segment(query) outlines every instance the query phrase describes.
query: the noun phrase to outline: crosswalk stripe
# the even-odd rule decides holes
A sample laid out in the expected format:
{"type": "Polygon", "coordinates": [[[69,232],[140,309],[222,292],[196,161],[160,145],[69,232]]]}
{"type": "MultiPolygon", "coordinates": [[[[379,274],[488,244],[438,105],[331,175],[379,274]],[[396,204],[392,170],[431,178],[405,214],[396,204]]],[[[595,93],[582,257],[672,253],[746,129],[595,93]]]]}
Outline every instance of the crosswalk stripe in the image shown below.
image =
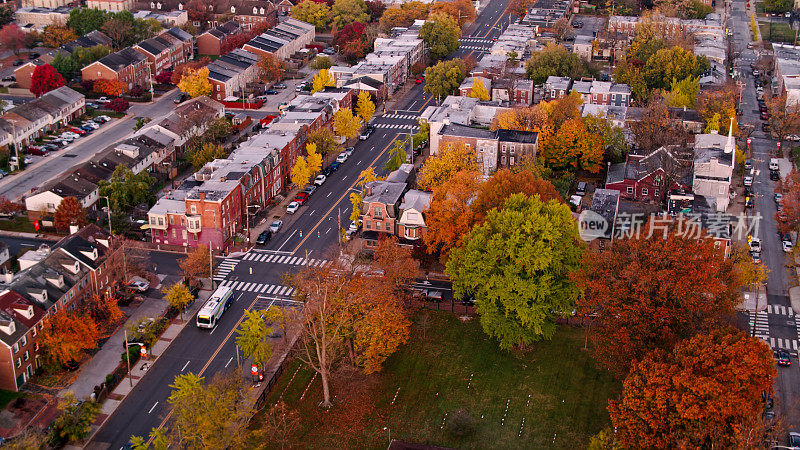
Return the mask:
{"type": "Polygon", "coordinates": [[[299,261],[302,261],[303,259],[304,258],[294,257],[289,261],[288,260],[287,264],[296,265],[294,264],[299,264],[299,261]]]}
{"type": "Polygon", "coordinates": [[[291,296],[292,296],[295,290],[294,288],[289,288],[289,289],[286,295],[291,296]]]}
{"type": "Polygon", "coordinates": [[[288,289],[288,287],[284,286],[282,286],[282,288],[278,294],[279,295],[285,295],[285,294],[288,289]]]}
{"type": "Polygon", "coordinates": [[[261,293],[265,293],[263,292],[271,285],[267,284],[264,284],[261,288],[259,292],[261,293]]]}
{"type": "Polygon", "coordinates": [[[246,283],[242,288],[241,290],[249,290],[249,289],[252,284],[253,283],[246,283]]]}
{"type": "Polygon", "coordinates": [[[769,344],[771,348],[775,348],[775,338],[770,337],[769,340],[769,344]]]}
{"type": "Polygon", "coordinates": [[[254,283],[252,286],[247,289],[250,292],[254,292],[258,290],[261,286],[261,284],[259,283],[254,283]]]}
{"type": "Polygon", "coordinates": [[[275,289],[275,288],[279,287],[276,285],[270,285],[267,290],[266,293],[268,294],[272,294],[275,289]]]}

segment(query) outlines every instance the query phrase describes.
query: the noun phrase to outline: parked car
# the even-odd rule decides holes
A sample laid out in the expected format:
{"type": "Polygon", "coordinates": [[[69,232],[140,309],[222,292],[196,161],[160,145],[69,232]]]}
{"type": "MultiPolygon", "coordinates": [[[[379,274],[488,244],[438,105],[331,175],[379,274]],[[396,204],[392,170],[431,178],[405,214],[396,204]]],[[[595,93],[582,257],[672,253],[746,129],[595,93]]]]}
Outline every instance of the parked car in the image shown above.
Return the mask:
{"type": "Polygon", "coordinates": [[[66,140],[70,141],[70,142],[76,139],[80,136],[75,133],[68,131],[67,132],[63,132],[59,137],[66,140]]]}
{"type": "Polygon", "coordinates": [[[13,62],[13,66],[17,67],[22,65],[25,62],[21,59],[18,59],[13,62]]]}
{"type": "Polygon", "coordinates": [[[186,93],[182,93],[176,97],[173,101],[175,104],[179,104],[189,99],[191,97],[186,93]]]}
{"type": "Polygon", "coordinates": [[[278,91],[274,89],[267,89],[265,92],[266,95],[277,95],[278,93],[278,91]]]}
{"type": "Polygon", "coordinates": [[[111,119],[109,116],[105,115],[100,115],[95,118],[95,120],[99,119],[103,121],[103,122],[100,123],[103,123],[111,121],[111,119]]]}
{"type": "Polygon", "coordinates": [[[147,291],[149,288],[149,283],[143,280],[133,280],[128,283],[128,288],[137,292],[143,293],[147,291]]]}
{"type": "Polygon", "coordinates": [[[351,221],[351,222],[348,228],[349,231],[355,232],[359,229],[361,225],[361,221],[360,220],[358,221],[351,221]]]}
{"type": "MultiPolygon", "coordinates": [[[[33,161],[30,157],[25,156],[23,159],[24,164],[28,165],[32,163],[33,161]]],[[[16,163],[17,161],[17,157],[15,156],[10,156],[9,160],[11,161],[9,162],[16,163]]]]}
{"type": "Polygon", "coordinates": [[[751,252],[752,251],[758,251],[760,252],[762,248],[761,246],[761,242],[759,238],[752,238],[749,244],[751,252]]]}
{"type": "Polygon", "coordinates": [[[275,233],[276,233],[281,229],[283,225],[283,221],[281,220],[276,220],[271,223],[269,227],[269,231],[274,234],[275,233]]]}
{"type": "Polygon", "coordinates": [[[33,60],[40,57],[41,56],[39,53],[35,52],[32,52],[28,54],[28,58],[31,60],[33,60]]]}
{"type": "Polygon", "coordinates": [[[800,141],[800,135],[794,134],[790,134],[786,136],[785,139],[791,141],[796,142],[800,141]]]}
{"type": "Polygon", "coordinates": [[[422,84],[424,81],[424,77],[420,76],[421,77],[416,78],[415,83],[416,84],[422,84]]]}
{"type": "Polygon", "coordinates": [[[100,126],[98,123],[91,121],[87,121],[82,123],[82,126],[88,127],[92,129],[92,130],[96,130],[100,128],[100,126]]]}
{"type": "Polygon", "coordinates": [[[277,83],[272,86],[274,90],[275,89],[285,89],[288,87],[283,83],[277,83]]]}
{"type": "Polygon", "coordinates": [[[778,365],[783,366],[787,366],[791,365],[791,359],[790,355],[787,351],[783,350],[778,350],[775,354],[775,355],[778,365]]]}
{"type": "Polygon", "coordinates": [[[323,52],[324,53],[328,55],[335,55],[336,53],[336,52],[334,48],[329,47],[329,48],[324,49],[323,52]]]}
{"type": "Polygon", "coordinates": [[[780,179],[780,175],[779,171],[775,170],[770,170],[770,179],[774,181],[778,181],[780,179]]]}
{"type": "Polygon", "coordinates": [[[780,203],[782,200],[782,193],[775,193],[774,196],[774,200],[776,203],[780,203]]]}
{"type": "Polygon", "coordinates": [[[296,195],[294,201],[300,204],[301,206],[306,203],[309,197],[309,194],[305,192],[301,192],[296,195]]]}
{"type": "Polygon", "coordinates": [[[581,21],[574,21],[573,24],[573,28],[582,28],[584,25],[585,24],[581,21]]]}
{"type": "Polygon", "coordinates": [[[32,155],[43,156],[47,156],[48,152],[47,150],[40,146],[28,146],[25,153],[31,154],[32,155]]]}
{"type": "Polygon", "coordinates": [[[783,240],[782,243],[783,251],[787,253],[788,253],[792,252],[793,248],[793,245],[791,241],[787,240],[783,240]]]}
{"type": "Polygon", "coordinates": [[[762,253],[758,252],[751,251],[750,254],[753,261],[753,262],[757,263],[761,263],[761,254],[762,253]]]}
{"type": "Polygon", "coordinates": [[[326,175],[322,174],[319,175],[318,174],[314,181],[314,185],[321,186],[326,180],[326,175]]]}
{"type": "Polygon", "coordinates": [[[369,126],[364,129],[364,131],[359,135],[359,139],[363,141],[363,140],[367,140],[373,131],[373,126],[369,126]]]}
{"type": "Polygon", "coordinates": [[[744,165],[745,170],[751,170],[753,166],[752,167],[752,163],[750,159],[746,159],[744,165]]]}
{"type": "Polygon", "coordinates": [[[7,76],[2,78],[2,81],[12,81],[10,82],[16,81],[16,80],[15,76],[7,76]]]}
{"type": "Polygon", "coordinates": [[[88,125],[81,125],[79,128],[83,130],[87,133],[90,133],[94,131],[96,129],[88,125]]]}
{"type": "Polygon", "coordinates": [[[288,214],[293,214],[299,209],[300,205],[298,202],[294,201],[287,205],[287,209],[286,210],[288,214]]]}
{"type": "Polygon", "coordinates": [[[745,176],[743,182],[744,186],[752,186],[753,178],[750,176],[745,176]]]}
{"type": "Polygon", "coordinates": [[[761,111],[760,115],[760,119],[763,120],[768,120],[769,118],[768,113],[765,111],[761,111]]]}
{"type": "Polygon", "coordinates": [[[331,172],[331,173],[336,171],[339,167],[341,164],[340,162],[336,161],[330,164],[329,168],[331,172]]]}
{"type": "Polygon", "coordinates": [[[338,163],[343,163],[348,159],[348,155],[346,153],[342,152],[337,156],[336,161],[338,163]]]}
{"type": "Polygon", "coordinates": [[[350,156],[354,153],[355,149],[354,147],[348,147],[342,152],[345,153],[348,157],[350,156]]]}
{"type": "Polygon", "coordinates": [[[268,230],[264,230],[266,231],[261,232],[258,236],[255,243],[258,245],[264,245],[269,241],[271,237],[271,232],[268,230]]]}
{"type": "Polygon", "coordinates": [[[788,437],[788,443],[790,448],[795,449],[800,449],[800,433],[794,432],[789,432],[788,437]]]}
{"type": "Polygon", "coordinates": [[[86,131],[80,128],[74,126],[69,128],[69,131],[81,136],[86,134],[86,131]]]}

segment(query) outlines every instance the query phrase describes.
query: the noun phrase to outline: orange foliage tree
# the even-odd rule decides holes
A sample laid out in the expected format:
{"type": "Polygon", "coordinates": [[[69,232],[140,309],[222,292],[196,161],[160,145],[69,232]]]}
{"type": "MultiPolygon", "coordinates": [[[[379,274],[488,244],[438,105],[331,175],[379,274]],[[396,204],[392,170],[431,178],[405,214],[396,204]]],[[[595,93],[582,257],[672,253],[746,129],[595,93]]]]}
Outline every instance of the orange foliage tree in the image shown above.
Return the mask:
{"type": "Polygon", "coordinates": [[[743,278],[738,275],[735,261],[725,258],[722,250],[715,247],[713,239],[695,239],[670,232],[664,239],[661,232],[646,239],[647,231],[643,231],[641,238],[615,239],[614,245],[602,252],[586,252],[582,270],[575,274],[584,290],[584,295],[577,301],[579,314],[594,315],[590,335],[596,347],[596,357],[601,364],[620,375],[625,375],[634,362],[640,360],[655,349],[669,350],[677,343],[699,332],[707,331],[732,316],[743,278]]]}
{"type": "Polygon", "coordinates": [[[124,85],[118,80],[111,80],[101,79],[95,81],[93,88],[94,93],[103,94],[107,96],[117,97],[121,97],[124,93],[124,85]]]}
{"type": "Polygon", "coordinates": [[[477,165],[474,152],[466,147],[464,143],[460,142],[450,142],[441,145],[437,155],[429,157],[424,163],[419,171],[418,180],[418,185],[423,189],[431,190],[450,179],[458,172],[464,170],[477,171],[477,165]]]}
{"type": "Polygon", "coordinates": [[[196,70],[209,64],[211,60],[207,57],[204,57],[199,60],[195,61],[190,61],[176,66],[172,73],[171,82],[176,85],[177,85],[184,76],[191,70],[196,70]]]}
{"type": "Polygon", "coordinates": [[[775,215],[779,230],[783,232],[788,232],[800,230],[800,174],[793,169],[791,173],[781,181],[776,191],[782,194],[782,204],[783,208],[782,212],[775,215]]]}
{"type": "Polygon", "coordinates": [[[757,423],[763,410],[761,392],[770,391],[776,373],[775,364],[768,345],[733,329],[719,329],[707,334],[699,334],[678,344],[671,353],[657,351],[635,365],[624,382],[621,399],[610,402],[609,409],[617,440],[626,448],[743,448],[739,444],[750,439],[742,434],[757,423]]]}
{"type": "Polygon", "coordinates": [[[45,319],[40,341],[50,359],[54,362],[60,364],[80,359],[84,351],[97,348],[97,341],[101,337],[97,323],[90,315],[75,311],[67,311],[63,309],[45,319]]]}
{"type": "Polygon", "coordinates": [[[188,253],[186,258],[179,260],[179,266],[183,272],[185,278],[190,285],[194,280],[198,280],[202,278],[207,278],[211,276],[210,267],[211,261],[208,247],[204,245],[199,245],[197,248],[188,253]]]}
{"type": "Polygon", "coordinates": [[[472,206],[477,221],[481,223],[490,210],[494,208],[501,209],[507,198],[513,194],[522,193],[530,197],[538,195],[543,203],[553,199],[563,203],[563,200],[550,181],[539,178],[532,172],[525,170],[514,172],[509,169],[500,169],[484,183],[480,185],[477,196],[472,206]]]}
{"type": "Polygon", "coordinates": [[[83,227],[88,223],[87,214],[85,210],[80,204],[75,197],[70,196],[63,199],[59,204],[54,213],[54,226],[59,230],[68,230],[71,225],[76,225],[79,227],[83,227]]]}
{"type": "Polygon", "coordinates": [[[440,251],[444,259],[451,249],[458,246],[473,227],[475,221],[471,204],[477,193],[479,176],[478,172],[465,170],[457,173],[449,180],[434,188],[430,205],[426,215],[426,221],[427,229],[423,236],[428,253],[432,254],[440,251]]]}
{"type": "Polygon", "coordinates": [[[565,121],[558,131],[541,150],[541,155],[547,164],[553,167],[562,167],[571,166],[584,169],[596,174],[602,166],[604,151],[604,143],[601,136],[590,134],[581,118],[575,118],[565,121]]]}
{"type": "Polygon", "coordinates": [[[124,313],[120,309],[118,305],[118,298],[114,295],[110,294],[100,295],[95,294],[85,305],[86,312],[98,325],[107,326],[114,324],[124,317],[124,313]]]}

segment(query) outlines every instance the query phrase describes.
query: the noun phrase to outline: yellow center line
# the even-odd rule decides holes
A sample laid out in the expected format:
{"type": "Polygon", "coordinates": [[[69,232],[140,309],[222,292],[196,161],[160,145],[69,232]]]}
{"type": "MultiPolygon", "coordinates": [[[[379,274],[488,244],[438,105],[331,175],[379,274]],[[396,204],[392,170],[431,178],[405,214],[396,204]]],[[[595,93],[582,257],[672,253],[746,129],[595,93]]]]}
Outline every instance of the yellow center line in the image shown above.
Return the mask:
{"type": "MultiPolygon", "coordinates": [[[[305,237],[301,241],[292,251],[292,255],[299,250],[299,249],[312,234],[327,218],[327,217],[343,198],[348,195],[350,190],[358,183],[358,175],[355,180],[331,207],[314,226],[311,230],[307,232],[305,237]]],[[[372,167],[379,158],[385,153],[388,148],[394,144],[394,140],[402,133],[396,133],[389,144],[375,157],[368,167],[372,167]]],[[[337,229],[337,233],[341,232],[337,229]]]]}

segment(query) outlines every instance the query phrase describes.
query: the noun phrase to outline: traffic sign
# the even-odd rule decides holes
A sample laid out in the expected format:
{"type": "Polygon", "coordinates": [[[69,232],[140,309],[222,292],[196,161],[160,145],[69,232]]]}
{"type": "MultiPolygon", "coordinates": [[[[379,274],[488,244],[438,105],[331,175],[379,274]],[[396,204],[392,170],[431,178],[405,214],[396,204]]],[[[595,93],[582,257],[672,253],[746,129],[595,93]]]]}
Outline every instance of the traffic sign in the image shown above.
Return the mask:
{"type": "Polygon", "coordinates": [[[253,364],[251,366],[251,372],[255,375],[258,371],[257,365],[253,364]]]}
{"type": "Polygon", "coordinates": [[[140,355],[142,359],[148,358],[147,357],[147,351],[146,346],[141,346],[140,349],[140,355]]]}

